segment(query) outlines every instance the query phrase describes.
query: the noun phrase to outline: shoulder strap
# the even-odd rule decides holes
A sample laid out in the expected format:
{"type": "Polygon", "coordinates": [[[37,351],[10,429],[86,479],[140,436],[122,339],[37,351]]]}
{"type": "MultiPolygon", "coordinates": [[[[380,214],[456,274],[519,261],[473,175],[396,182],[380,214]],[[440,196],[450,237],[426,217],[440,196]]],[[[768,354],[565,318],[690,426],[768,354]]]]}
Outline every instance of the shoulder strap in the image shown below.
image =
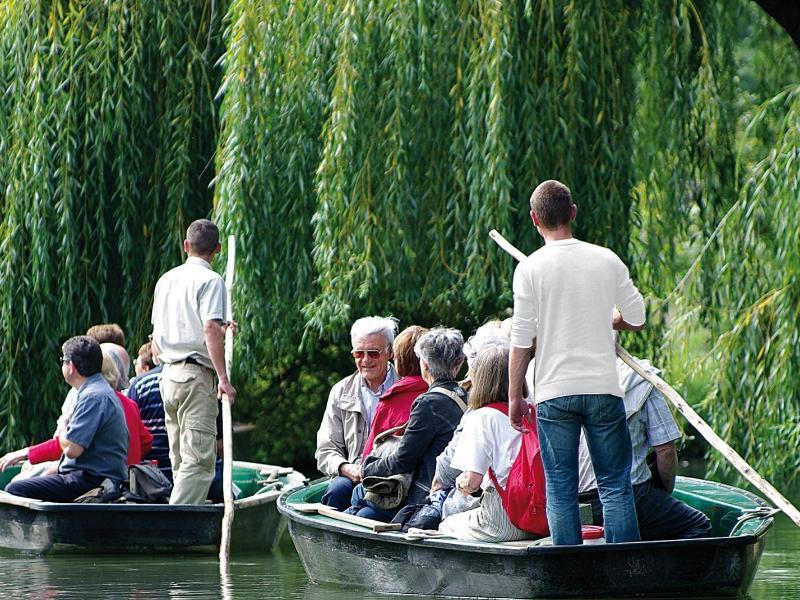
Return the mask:
{"type": "Polygon", "coordinates": [[[428,391],[441,393],[449,397],[458,405],[462,412],[466,412],[467,408],[466,404],[463,401],[458,394],[443,387],[438,386],[428,391]]]}
{"type": "Polygon", "coordinates": [[[373,440],[375,444],[379,444],[392,435],[399,431],[404,429],[408,425],[408,421],[407,421],[399,425],[386,430],[375,436],[374,440],[373,440]]]}

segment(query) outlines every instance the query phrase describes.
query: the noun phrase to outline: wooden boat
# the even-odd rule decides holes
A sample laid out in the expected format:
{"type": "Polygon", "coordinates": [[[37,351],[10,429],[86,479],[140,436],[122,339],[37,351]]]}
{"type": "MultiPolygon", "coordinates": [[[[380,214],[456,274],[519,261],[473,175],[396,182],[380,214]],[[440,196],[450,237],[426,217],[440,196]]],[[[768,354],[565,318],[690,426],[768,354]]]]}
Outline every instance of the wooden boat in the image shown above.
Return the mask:
{"type": "Polygon", "coordinates": [[[707,596],[743,596],[754,578],[774,512],[764,501],[746,491],[710,481],[679,477],[674,495],[710,516],[713,536],[705,539],[555,547],[534,542],[478,543],[444,539],[409,540],[400,532],[375,532],[370,528],[319,514],[301,513],[311,503],[319,502],[328,481],[316,482],[309,487],[282,494],[277,509],[288,518],[290,534],[311,581],[365,588],[379,593],[494,598],[560,598],[577,597],[700,594],[707,596]]]}
{"type": "MultiPolygon", "coordinates": [[[[0,548],[34,553],[73,552],[109,553],[122,552],[216,552],[220,541],[223,505],[111,504],[54,503],[23,498],[0,492],[0,548]]],[[[282,491],[302,487],[306,480],[301,473],[288,469],[255,463],[233,461],[233,480],[241,490],[240,498],[235,502],[235,517],[232,534],[233,551],[269,551],[281,531],[282,520],[276,508],[276,501],[282,491]]],[[[0,473],[0,488],[4,488],[19,467],[0,473]]]]}

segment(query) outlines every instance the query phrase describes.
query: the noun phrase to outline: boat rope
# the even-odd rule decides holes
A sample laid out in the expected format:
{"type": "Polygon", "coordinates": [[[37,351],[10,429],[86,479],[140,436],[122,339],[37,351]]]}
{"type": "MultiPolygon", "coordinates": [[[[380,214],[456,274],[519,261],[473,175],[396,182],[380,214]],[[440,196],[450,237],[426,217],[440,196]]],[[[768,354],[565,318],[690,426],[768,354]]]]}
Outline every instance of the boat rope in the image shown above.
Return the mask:
{"type": "Polygon", "coordinates": [[[730,537],[734,536],[742,527],[747,522],[754,519],[766,519],[771,517],[780,512],[780,510],[772,507],[764,506],[765,507],[760,507],[743,510],[736,523],[729,534],[730,537]]]}

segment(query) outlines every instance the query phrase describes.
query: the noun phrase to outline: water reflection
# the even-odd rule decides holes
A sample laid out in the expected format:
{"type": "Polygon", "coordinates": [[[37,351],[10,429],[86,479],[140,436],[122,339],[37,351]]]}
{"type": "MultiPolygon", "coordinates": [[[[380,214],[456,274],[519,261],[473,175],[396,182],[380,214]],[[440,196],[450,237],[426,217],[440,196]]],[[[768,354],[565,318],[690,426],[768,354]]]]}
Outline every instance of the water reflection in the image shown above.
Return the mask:
{"type": "MultiPolygon", "coordinates": [[[[42,558],[14,556],[0,558],[4,569],[0,598],[63,599],[67,598],[98,599],[185,599],[250,598],[310,600],[394,600],[392,596],[381,596],[340,587],[310,584],[300,561],[286,535],[279,548],[271,555],[233,556],[227,574],[221,574],[216,556],[69,556],[42,558]]],[[[750,594],[753,600],[800,597],[800,530],[785,517],[779,516],[775,527],[768,537],[766,549],[750,594]]]]}

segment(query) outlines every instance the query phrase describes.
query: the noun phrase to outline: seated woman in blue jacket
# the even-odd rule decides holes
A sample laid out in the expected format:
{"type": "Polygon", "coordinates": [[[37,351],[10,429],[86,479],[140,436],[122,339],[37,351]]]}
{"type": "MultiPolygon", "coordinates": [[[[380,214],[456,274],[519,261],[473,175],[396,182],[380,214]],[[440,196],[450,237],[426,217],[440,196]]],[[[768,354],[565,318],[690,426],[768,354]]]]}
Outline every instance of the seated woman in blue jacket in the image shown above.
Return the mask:
{"type": "MultiPolygon", "coordinates": [[[[436,466],[436,458],[448,444],[466,408],[466,394],[459,386],[456,379],[464,360],[462,335],[458,330],[446,328],[435,328],[422,335],[415,345],[415,351],[420,361],[421,375],[430,388],[414,401],[404,435],[391,453],[382,457],[373,455],[366,458],[362,468],[362,477],[389,477],[397,475],[411,474],[406,503],[424,503],[429,493],[436,466]]],[[[400,507],[382,508],[365,499],[363,484],[354,489],[350,512],[359,516],[389,522],[400,507]]]]}

